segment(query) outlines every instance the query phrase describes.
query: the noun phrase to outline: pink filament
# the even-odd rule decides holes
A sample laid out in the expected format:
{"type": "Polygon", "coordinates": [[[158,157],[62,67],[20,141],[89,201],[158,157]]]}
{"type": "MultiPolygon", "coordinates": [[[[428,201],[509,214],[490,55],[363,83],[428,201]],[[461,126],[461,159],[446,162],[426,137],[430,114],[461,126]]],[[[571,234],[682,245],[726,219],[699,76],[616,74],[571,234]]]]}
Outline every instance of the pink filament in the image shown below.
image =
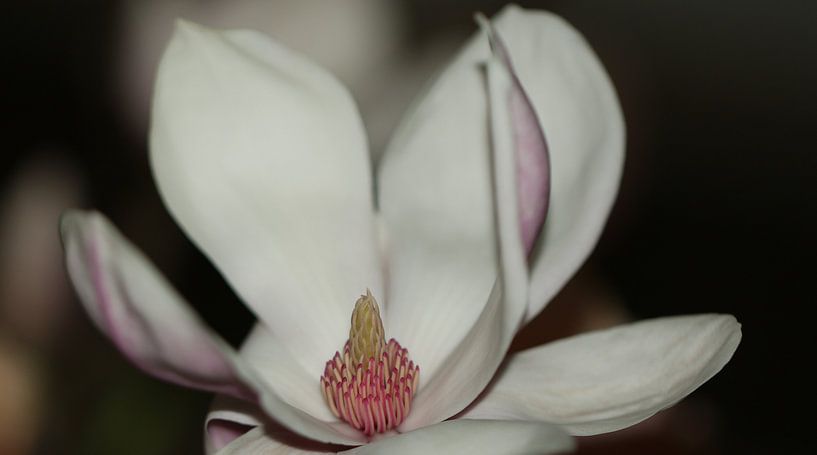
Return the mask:
{"type": "Polygon", "coordinates": [[[342,419],[368,436],[389,431],[400,425],[410,411],[411,403],[419,383],[419,366],[409,359],[408,351],[392,338],[386,345],[380,359],[370,358],[365,362],[353,366],[348,341],[345,347],[343,356],[338,352],[327,362],[324,374],[321,378],[321,388],[328,405],[335,416],[342,419]]]}

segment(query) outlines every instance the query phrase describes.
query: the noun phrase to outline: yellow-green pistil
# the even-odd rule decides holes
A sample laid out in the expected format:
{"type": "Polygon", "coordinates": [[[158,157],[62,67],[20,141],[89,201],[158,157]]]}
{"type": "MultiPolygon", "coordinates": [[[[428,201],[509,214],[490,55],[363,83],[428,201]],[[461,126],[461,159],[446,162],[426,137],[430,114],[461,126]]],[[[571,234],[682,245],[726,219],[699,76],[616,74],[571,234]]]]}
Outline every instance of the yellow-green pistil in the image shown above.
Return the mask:
{"type": "Polygon", "coordinates": [[[419,368],[409,358],[408,351],[393,339],[385,342],[384,331],[378,304],[368,289],[356,302],[352,315],[350,333],[342,356],[338,351],[327,363],[321,381],[321,387],[325,400],[335,416],[342,419],[368,436],[392,430],[402,422],[410,411],[411,403],[419,382],[419,368]]]}

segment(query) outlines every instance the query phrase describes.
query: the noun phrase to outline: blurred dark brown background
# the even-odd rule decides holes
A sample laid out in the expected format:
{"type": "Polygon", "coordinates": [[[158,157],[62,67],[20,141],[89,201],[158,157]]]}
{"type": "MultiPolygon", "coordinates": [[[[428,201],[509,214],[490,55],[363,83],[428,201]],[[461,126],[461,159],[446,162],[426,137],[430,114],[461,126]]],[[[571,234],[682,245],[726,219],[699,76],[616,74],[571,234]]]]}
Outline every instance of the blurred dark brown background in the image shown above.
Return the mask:
{"type": "MultiPolygon", "coordinates": [[[[704,453],[708,454],[805,453],[813,447],[813,376],[807,371],[815,357],[813,329],[817,219],[817,62],[817,3],[811,1],[707,0],[601,1],[520,1],[520,5],[556,11],[582,32],[600,56],[618,89],[628,126],[628,158],[620,197],[604,236],[591,261],[545,313],[516,341],[518,347],[625,320],[695,312],[733,312],[743,324],[744,339],[734,358],[718,376],[672,410],[624,432],[580,440],[581,453],[704,453]]],[[[137,2],[103,0],[6,2],[2,19],[3,148],[0,165],[0,453],[76,454],[200,453],[201,427],[210,397],[145,378],[122,359],[85,318],[63,278],[57,240],[56,215],[66,206],[97,207],[139,244],[213,326],[234,343],[241,341],[253,318],[175,226],[160,204],[146,161],[146,110],[150,78],[138,81],[142,41],[132,36],[151,36],[152,15],[134,19],[137,2]]],[[[472,11],[494,13],[501,2],[417,0],[377,4],[388,12],[362,19],[388,25],[372,31],[390,37],[367,64],[383,70],[341,73],[360,101],[376,156],[412,94],[473,28],[472,11]]],[[[307,47],[344,38],[344,22],[327,32],[325,27],[292,39],[307,47]]],[[[339,20],[337,12],[315,7],[307,16],[329,24],[339,20]]],[[[218,1],[188,1],[188,8],[209,8],[218,23],[218,1]]],[[[167,24],[156,20],[157,35],[168,34],[167,24]]],[[[283,6],[274,20],[287,22],[287,9],[283,6]]]]}

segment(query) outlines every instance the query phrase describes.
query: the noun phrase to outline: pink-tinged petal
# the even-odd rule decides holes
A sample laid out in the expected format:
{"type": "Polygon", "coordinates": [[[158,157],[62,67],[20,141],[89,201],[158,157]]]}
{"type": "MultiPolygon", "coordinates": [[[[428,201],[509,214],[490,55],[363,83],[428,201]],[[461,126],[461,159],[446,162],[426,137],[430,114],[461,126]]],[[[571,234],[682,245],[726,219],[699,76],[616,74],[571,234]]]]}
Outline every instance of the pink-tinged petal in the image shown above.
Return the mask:
{"type": "Polygon", "coordinates": [[[549,164],[546,143],[535,114],[520,84],[516,83],[510,102],[516,142],[517,156],[517,184],[521,236],[523,240],[526,251],[530,252],[539,236],[546,217],[549,197],[549,164]]]}
{"type": "Polygon", "coordinates": [[[356,298],[368,288],[382,296],[382,280],[374,227],[372,186],[366,140],[354,103],[345,89],[330,75],[300,55],[257,33],[246,31],[216,31],[181,21],[160,65],[155,92],[151,134],[151,162],[159,190],[170,212],[189,236],[213,262],[238,294],[271,330],[278,344],[291,350],[296,361],[318,379],[327,355],[331,355],[346,340],[348,318],[356,298]]]}
{"type": "MultiPolygon", "coordinates": [[[[158,378],[189,387],[211,391],[257,403],[266,415],[295,432],[320,441],[356,445],[365,439],[342,422],[320,420],[293,405],[275,388],[270,386],[268,377],[263,380],[230,346],[208,328],[146,258],[134,247],[100,214],[72,211],[63,216],[61,229],[69,275],[83,304],[95,323],[137,367],[158,378]]],[[[271,345],[269,349],[284,350],[281,346],[271,345]]]]}
{"type": "Polygon", "coordinates": [[[234,440],[256,427],[261,426],[266,419],[263,412],[257,405],[222,395],[217,395],[205,420],[205,454],[210,455],[220,450],[234,440]]]}
{"type": "Polygon", "coordinates": [[[508,102],[514,141],[518,213],[521,238],[526,251],[530,253],[541,232],[547,213],[550,188],[550,168],[547,143],[539,120],[529,98],[515,73],[506,46],[494,28],[484,16],[478,15],[477,19],[488,37],[493,54],[504,64],[511,75],[512,84],[508,102]]]}
{"type": "Polygon", "coordinates": [[[460,419],[441,423],[410,432],[383,439],[342,453],[350,455],[374,455],[378,454],[401,455],[427,454],[452,455],[523,455],[536,454],[543,455],[570,452],[574,447],[574,441],[559,428],[553,425],[537,422],[510,422],[460,419]]]}
{"type": "MultiPolygon", "coordinates": [[[[507,50],[494,36],[494,56],[489,46],[490,32],[486,26],[467,46],[439,78],[405,122],[385,158],[380,174],[381,206],[389,235],[391,276],[386,328],[415,353],[424,375],[412,412],[400,429],[408,430],[441,421],[462,410],[484,389],[501,362],[527,308],[528,275],[524,256],[535,240],[547,210],[548,173],[547,150],[536,116],[512,68],[507,50]],[[532,161],[537,168],[530,175],[518,171],[532,161]]],[[[538,46],[560,46],[545,39],[538,46]]],[[[505,22],[514,9],[497,19],[505,22]]]]}
{"type": "Polygon", "coordinates": [[[545,421],[559,425],[574,435],[590,435],[619,430],[639,422],[676,403],[720,371],[733,355],[741,339],[740,324],[731,315],[696,315],[655,319],[575,336],[513,355],[486,395],[460,416],[465,418],[545,421]]]}
{"type": "Polygon", "coordinates": [[[208,421],[205,445],[205,453],[209,455],[215,453],[254,428],[256,426],[249,426],[229,420],[217,419],[213,419],[208,421]]]}
{"type": "Polygon", "coordinates": [[[545,12],[524,10],[510,5],[492,23],[504,43],[516,76],[523,87],[547,137],[550,173],[550,194],[547,218],[530,257],[531,279],[527,319],[532,319],[562,287],[588,256],[598,239],[617,193],[624,157],[624,122],[614,89],[600,62],[581,35],[561,18],[545,12]]]}
{"type": "Polygon", "coordinates": [[[172,383],[246,399],[253,399],[255,393],[245,386],[234,371],[229,347],[217,335],[210,331],[146,258],[123,238],[100,214],[92,213],[68,212],[61,220],[61,230],[69,275],[86,309],[99,329],[103,331],[132,363],[149,374],[172,383]]]}
{"type": "Polygon", "coordinates": [[[485,63],[490,111],[491,150],[493,158],[495,215],[499,264],[499,276],[489,299],[478,319],[440,368],[420,388],[411,413],[400,428],[403,432],[439,422],[460,411],[476,398],[489,382],[502,361],[525,312],[527,299],[527,268],[524,249],[520,236],[517,196],[513,119],[508,104],[514,90],[512,76],[505,64],[495,57],[485,63]]]}
{"type": "MultiPolygon", "coordinates": [[[[404,120],[384,156],[378,175],[379,201],[389,245],[389,288],[385,303],[386,329],[411,349],[427,376],[432,376],[480,317],[496,276],[496,247],[490,181],[492,177],[485,81],[479,67],[491,54],[484,32],[470,41],[404,120]]],[[[505,47],[497,51],[519,85],[507,102],[511,107],[517,174],[518,214],[522,241],[529,253],[530,279],[526,318],[533,318],[574,273],[595,244],[615,196],[623,159],[623,124],[615,93],[600,64],[578,33],[558,17],[542,12],[530,12],[509,6],[492,22],[505,47]],[[543,140],[542,130],[547,131],[547,144],[543,140]]]]}

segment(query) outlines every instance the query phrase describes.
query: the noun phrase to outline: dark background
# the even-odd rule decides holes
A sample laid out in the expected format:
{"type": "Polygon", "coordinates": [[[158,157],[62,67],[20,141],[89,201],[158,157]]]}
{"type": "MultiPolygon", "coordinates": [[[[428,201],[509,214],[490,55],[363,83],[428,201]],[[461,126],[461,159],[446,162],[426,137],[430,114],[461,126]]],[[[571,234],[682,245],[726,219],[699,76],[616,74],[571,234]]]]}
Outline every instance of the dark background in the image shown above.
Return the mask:
{"type": "MultiPolygon", "coordinates": [[[[744,338],[735,356],[723,371],[655,424],[580,442],[582,453],[806,453],[812,444],[814,378],[808,371],[814,361],[813,311],[817,216],[815,133],[817,114],[817,31],[817,4],[811,1],[565,1],[518,2],[559,13],[582,32],[604,62],[618,91],[627,121],[628,153],[622,190],[607,230],[579,281],[613,295],[633,319],[697,312],[734,313],[743,325],[744,338]]],[[[253,318],[177,228],[161,206],[146,163],[146,131],[127,126],[112,83],[121,21],[121,5],[115,1],[94,0],[9,2],[4,9],[2,51],[3,146],[0,161],[0,196],[9,191],[18,173],[32,163],[58,163],[77,172],[83,189],[78,204],[103,211],[160,266],[207,320],[233,343],[241,341],[253,318]]],[[[30,336],[7,315],[0,323],[0,333],[34,368],[36,417],[28,424],[36,442],[18,453],[193,453],[200,450],[201,425],[210,397],[145,378],[125,362],[81,314],[78,303],[71,299],[45,337],[30,336]]],[[[447,2],[427,0],[402,3],[407,29],[404,47],[408,55],[421,55],[437,37],[470,33],[473,10],[494,13],[502,4],[493,1],[447,2]]],[[[526,332],[527,340],[549,340],[560,330],[570,334],[569,323],[540,321],[526,332]]],[[[580,318],[565,306],[573,296],[567,290],[542,317],[580,318]]],[[[23,425],[12,416],[0,418],[7,425],[23,425]]]]}

